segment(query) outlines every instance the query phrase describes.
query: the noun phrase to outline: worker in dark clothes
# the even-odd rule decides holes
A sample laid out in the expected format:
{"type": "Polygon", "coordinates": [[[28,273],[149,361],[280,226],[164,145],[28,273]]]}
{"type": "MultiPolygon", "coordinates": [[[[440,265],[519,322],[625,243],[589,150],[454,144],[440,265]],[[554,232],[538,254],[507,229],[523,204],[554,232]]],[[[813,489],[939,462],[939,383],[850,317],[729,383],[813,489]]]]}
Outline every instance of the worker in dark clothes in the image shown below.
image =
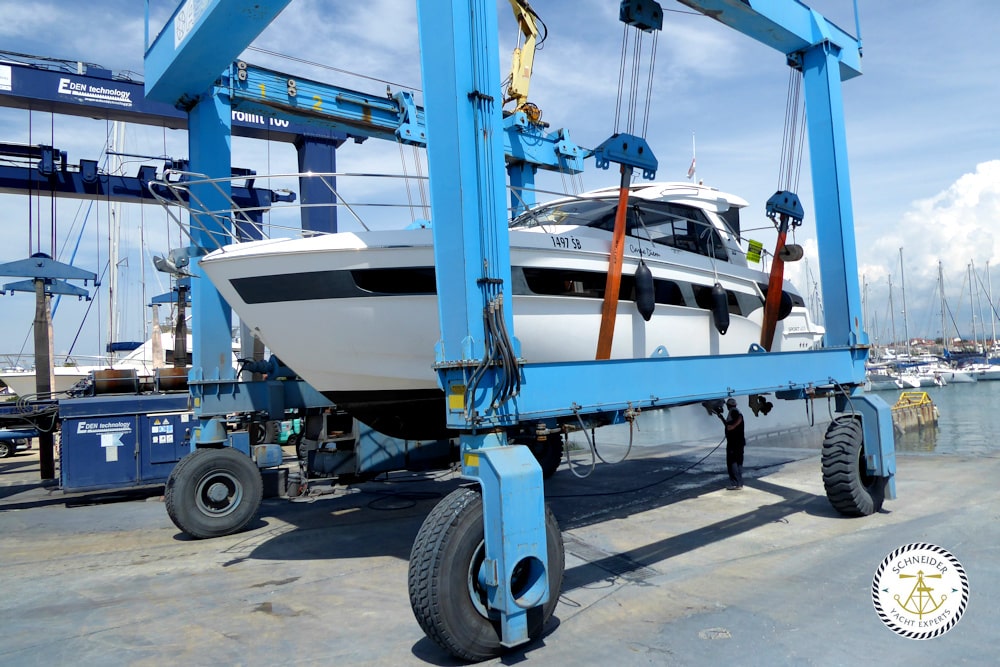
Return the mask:
{"type": "Polygon", "coordinates": [[[727,447],[727,469],[730,480],[729,490],[739,490],[743,488],[742,471],[745,444],[744,423],[743,416],[738,409],[736,399],[730,398],[725,402],[729,412],[724,419],[721,414],[718,415],[725,425],[725,431],[727,447]]]}

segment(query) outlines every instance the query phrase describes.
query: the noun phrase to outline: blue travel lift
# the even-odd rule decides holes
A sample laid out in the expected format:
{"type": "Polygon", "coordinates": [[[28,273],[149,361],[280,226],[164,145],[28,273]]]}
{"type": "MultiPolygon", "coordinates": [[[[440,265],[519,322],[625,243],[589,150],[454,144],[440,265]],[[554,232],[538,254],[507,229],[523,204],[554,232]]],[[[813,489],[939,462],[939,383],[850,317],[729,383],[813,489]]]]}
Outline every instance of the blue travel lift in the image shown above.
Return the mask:
{"type": "MultiPolygon", "coordinates": [[[[349,137],[360,143],[371,137],[425,146],[424,113],[407,91],[384,97],[319,84],[237,61],[229,65],[232,135],[295,143],[301,172],[328,174],[335,172],[335,150],[349,137]],[[284,113],[265,93],[297,86],[284,113]],[[316,92],[327,100],[321,122],[309,117],[316,92]],[[310,109],[298,109],[297,98],[311,100],[310,109]]],[[[134,392],[121,382],[95,382],[93,390],[101,396],[59,400],[62,425],[60,484],[65,491],[89,491],[164,483],[191,443],[187,421],[175,447],[174,438],[152,434],[143,418],[190,409],[178,407],[174,389],[187,387],[187,381],[166,373],[156,381],[153,392],[135,396],[102,396],[109,393],[134,392]],[[103,446],[101,439],[79,427],[80,420],[127,419],[112,450],[103,446]]],[[[324,427],[342,434],[336,451],[301,449],[308,477],[347,479],[401,469],[422,469],[451,462],[455,455],[455,442],[395,440],[335,413],[327,400],[304,385],[286,380],[256,385],[223,381],[223,394],[196,392],[203,401],[202,413],[223,417],[238,412],[247,417],[234,427],[239,431],[254,431],[253,445],[245,432],[226,440],[248,455],[260,442],[272,445],[269,455],[254,456],[262,466],[280,462],[273,438],[275,427],[290,415],[302,416],[303,436],[318,440],[324,427]]],[[[145,97],[143,83],[92,65],[77,63],[71,68],[46,58],[36,63],[10,63],[12,87],[0,92],[0,105],[57,114],[90,116],[179,129],[187,128],[187,111],[145,97]],[[113,91],[113,95],[73,95],[94,88],[113,91]]],[[[168,169],[171,183],[184,183],[191,168],[187,160],[166,160],[161,174],[152,166],[141,166],[136,177],[102,173],[94,159],[71,165],[65,152],[53,147],[0,144],[0,155],[11,157],[11,164],[0,166],[0,192],[21,193],[44,191],[50,196],[133,203],[156,200],[151,188],[162,196],[168,169]]],[[[519,113],[507,118],[506,139],[511,179],[525,189],[523,195],[512,195],[511,206],[519,210],[530,204],[535,170],[546,167],[579,174],[585,153],[561,130],[548,133],[519,113]]],[[[337,231],[332,177],[300,179],[303,230],[337,231]]],[[[295,197],[254,186],[254,171],[233,169],[231,175],[245,177],[245,184],[232,186],[232,200],[254,224],[242,226],[240,233],[252,236],[271,202],[294,201],[295,197]]],[[[190,290],[190,277],[181,277],[191,254],[184,247],[171,253],[167,269],[179,273],[174,292],[190,290]]],[[[50,425],[38,433],[42,441],[42,479],[55,477],[50,425]]],[[[0,265],[0,274],[32,276],[48,259],[0,265]]],[[[243,367],[277,377],[294,377],[292,370],[273,367],[274,361],[260,361],[243,367]]],[[[45,286],[46,297],[55,292],[85,297],[85,292],[62,281],[45,286]]],[[[35,290],[33,281],[5,285],[10,291],[35,290]]],[[[177,302],[177,293],[153,297],[152,304],[177,302]]],[[[280,474],[274,486],[284,487],[280,474]]]]}
{"type": "MultiPolygon", "coordinates": [[[[504,196],[504,153],[495,4],[484,0],[418,0],[441,338],[435,352],[436,367],[447,401],[447,424],[460,432],[463,475],[477,486],[456,491],[432,510],[416,539],[410,562],[411,605],[426,634],[450,653],[469,660],[485,659],[537,637],[554,609],[562,578],[563,550],[557,524],[544,505],[541,469],[526,447],[508,444],[507,433],[522,423],[552,425],[583,419],[590,423],[621,422],[639,410],[731,396],[773,393],[785,400],[832,394],[839,413],[828,430],[822,458],[828,497],[842,514],[865,515],[879,509],[884,498],[895,498],[893,440],[889,407],[861,390],[869,342],[862,326],[840,82],[860,74],[859,42],[796,0],[682,0],[685,4],[779,50],[804,81],[827,334],[825,349],[773,354],[756,345],[744,355],[590,361],[555,364],[521,363],[510,308],[510,265],[504,196]],[[479,368],[487,346],[502,350],[505,362],[479,368]]],[[[229,91],[212,85],[237,54],[288,4],[289,0],[242,2],[211,0],[200,5],[184,2],[146,52],[147,97],[184,106],[189,114],[192,169],[211,176],[229,173],[229,91]]],[[[195,281],[194,310],[195,351],[192,391],[200,427],[194,434],[200,448],[218,445],[223,435],[203,401],[229,383],[219,359],[229,340],[229,309],[207,281],[195,281]]],[[[637,155],[619,135],[605,143],[602,162],[641,169],[648,178],[655,169],[651,154],[637,155]]],[[[655,30],[663,16],[655,3],[622,0],[621,18],[642,31],[655,30]]],[[[780,198],[771,204],[777,218],[797,213],[797,207],[782,207],[780,198]]],[[[207,208],[224,208],[225,198],[206,191],[207,208]]],[[[226,496],[222,485],[206,493],[226,496]]]]}

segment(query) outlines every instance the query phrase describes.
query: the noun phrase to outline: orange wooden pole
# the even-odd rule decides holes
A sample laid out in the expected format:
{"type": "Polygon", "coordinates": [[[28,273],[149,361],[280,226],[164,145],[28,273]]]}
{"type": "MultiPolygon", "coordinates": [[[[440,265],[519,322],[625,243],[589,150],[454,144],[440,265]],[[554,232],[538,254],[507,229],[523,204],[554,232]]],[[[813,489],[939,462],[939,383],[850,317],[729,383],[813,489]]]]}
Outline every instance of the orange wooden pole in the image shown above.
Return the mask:
{"type": "Polygon", "coordinates": [[[781,213],[780,218],[779,231],[770,274],[761,331],[760,345],[767,351],[771,351],[777,321],[780,308],[782,294],[784,261],[781,257],[781,252],[785,246],[788,226],[787,216],[781,213]]]}
{"type": "Polygon", "coordinates": [[[609,255],[609,261],[596,356],[596,360],[610,359],[621,281],[629,190],[632,171],[632,167],[622,165],[621,170],[622,176],[611,247],[609,255]]]}

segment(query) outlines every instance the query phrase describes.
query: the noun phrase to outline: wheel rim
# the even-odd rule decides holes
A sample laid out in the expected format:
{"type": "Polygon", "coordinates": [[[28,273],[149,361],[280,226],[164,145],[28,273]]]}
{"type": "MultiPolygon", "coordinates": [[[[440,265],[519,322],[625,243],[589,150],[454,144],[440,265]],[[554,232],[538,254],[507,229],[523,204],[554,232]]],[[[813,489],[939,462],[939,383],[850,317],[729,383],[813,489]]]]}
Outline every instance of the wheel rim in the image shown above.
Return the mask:
{"type": "Polygon", "coordinates": [[[475,550],[470,561],[467,579],[469,597],[476,611],[484,618],[489,618],[484,564],[485,558],[485,541],[481,541],[475,550]]]}
{"type": "MultiPolygon", "coordinates": [[[[471,602],[478,613],[484,618],[492,619],[496,613],[491,615],[488,605],[488,595],[486,583],[485,557],[485,542],[481,541],[477,547],[470,562],[467,580],[468,591],[471,602]]],[[[513,568],[510,580],[510,591],[515,598],[520,597],[530,588],[530,583],[536,574],[532,571],[531,564],[532,559],[524,559],[513,568]]],[[[526,608],[536,604],[537,598],[529,598],[529,603],[522,605],[526,608]]],[[[521,606],[520,601],[514,600],[521,606]]]]}
{"type": "Polygon", "coordinates": [[[859,447],[858,470],[859,478],[863,487],[867,489],[873,485],[876,477],[869,475],[867,465],[864,447],[859,447]]]}
{"type": "Polygon", "coordinates": [[[196,491],[196,502],[198,509],[207,515],[215,517],[225,516],[233,512],[239,506],[244,494],[243,484],[233,475],[224,471],[212,471],[199,480],[196,491]]]}

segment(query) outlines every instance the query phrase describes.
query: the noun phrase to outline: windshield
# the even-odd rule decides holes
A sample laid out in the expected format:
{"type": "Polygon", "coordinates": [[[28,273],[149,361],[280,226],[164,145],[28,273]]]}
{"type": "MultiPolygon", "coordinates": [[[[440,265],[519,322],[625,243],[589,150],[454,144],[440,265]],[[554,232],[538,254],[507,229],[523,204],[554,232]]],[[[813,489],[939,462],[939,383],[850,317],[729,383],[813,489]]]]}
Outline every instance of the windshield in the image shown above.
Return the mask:
{"type": "MultiPolygon", "coordinates": [[[[626,235],[727,261],[727,253],[718,232],[701,209],[680,204],[632,198],[629,202],[626,223],[626,235]]],[[[523,214],[512,221],[510,229],[523,229],[556,225],[577,225],[609,231],[613,231],[618,199],[610,198],[578,200],[541,206],[523,214]]]]}

